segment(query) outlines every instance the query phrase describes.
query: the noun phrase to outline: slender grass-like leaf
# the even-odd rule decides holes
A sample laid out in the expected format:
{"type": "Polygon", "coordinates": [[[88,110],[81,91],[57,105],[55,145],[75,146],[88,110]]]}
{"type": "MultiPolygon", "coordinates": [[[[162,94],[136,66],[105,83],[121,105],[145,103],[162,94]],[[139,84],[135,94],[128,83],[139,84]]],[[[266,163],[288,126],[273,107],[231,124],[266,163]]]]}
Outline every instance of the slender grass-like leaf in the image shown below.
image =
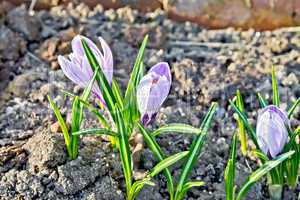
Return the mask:
{"type": "MultiPolygon", "coordinates": [[[[152,152],[156,158],[159,162],[163,160],[165,157],[160,147],[152,135],[145,129],[141,123],[139,123],[137,124],[144,139],[148,147],[152,152]]],[[[173,179],[171,174],[168,168],[164,169],[163,173],[166,178],[167,183],[167,187],[170,195],[170,199],[173,200],[174,196],[174,188],[173,179]]]]}
{"type": "Polygon", "coordinates": [[[168,124],[157,129],[150,134],[154,137],[164,133],[169,133],[169,132],[173,133],[174,132],[183,133],[198,134],[201,130],[192,126],[186,124],[174,123],[172,124],[168,124]]]}
{"type": "MultiPolygon", "coordinates": [[[[78,101],[78,97],[75,97],[73,101],[72,110],[72,114],[71,131],[72,133],[80,130],[81,121],[82,117],[82,114],[83,110],[79,100],[78,101]]],[[[77,157],[78,153],[78,138],[79,137],[71,135],[71,140],[72,158],[70,159],[73,159],[77,157]]]]}
{"type": "Polygon", "coordinates": [[[129,126],[131,125],[129,124],[134,124],[135,121],[139,119],[139,112],[137,107],[136,92],[136,88],[144,74],[144,67],[143,63],[144,51],[146,47],[148,40],[148,35],[146,35],[142,43],[140,48],[131,74],[130,77],[125,94],[124,102],[125,106],[125,117],[130,129],[134,128],[129,126]]]}
{"type": "Polygon", "coordinates": [[[100,67],[100,69],[97,74],[96,79],[102,93],[103,98],[110,113],[113,119],[114,117],[115,102],[116,104],[117,102],[116,97],[115,97],[111,88],[101,68],[101,67],[97,61],[96,57],[93,54],[91,50],[84,39],[81,40],[84,50],[84,51],[89,63],[95,73],[95,71],[98,68],[96,67],[100,67]]]}
{"type": "Polygon", "coordinates": [[[295,131],[295,133],[296,133],[300,134],[300,126],[298,126],[295,131]]]}
{"type": "MultiPolygon", "coordinates": [[[[73,101],[72,110],[72,120],[71,127],[72,133],[80,130],[80,128],[83,116],[83,106],[81,102],[79,101],[79,97],[75,97],[73,101]]],[[[99,69],[99,67],[97,67],[92,78],[89,82],[88,86],[85,88],[83,93],[82,96],[83,101],[87,101],[88,97],[89,98],[93,85],[99,69]]],[[[76,135],[72,135],[71,140],[72,155],[72,159],[74,159],[77,157],[78,153],[78,138],[76,135]]]]}
{"type": "Polygon", "coordinates": [[[82,130],[72,133],[73,136],[86,135],[107,135],[117,137],[118,135],[119,134],[115,132],[104,128],[88,128],[90,129],[86,129],[82,130]]]}
{"type": "Polygon", "coordinates": [[[66,95],[74,98],[77,97],[80,102],[85,107],[92,113],[95,114],[99,121],[106,129],[110,129],[110,125],[109,124],[103,115],[98,111],[100,110],[96,108],[92,105],[82,99],[76,95],[64,90],[61,91],[66,95]]]}
{"type": "Polygon", "coordinates": [[[151,178],[149,177],[147,177],[143,179],[135,182],[132,186],[128,196],[128,200],[132,200],[135,199],[138,194],[145,184],[147,185],[154,186],[156,185],[154,183],[150,181],[151,178]]]}
{"type": "Polygon", "coordinates": [[[279,156],[274,160],[269,161],[264,164],[258,169],[249,176],[247,180],[243,185],[240,190],[237,196],[236,200],[240,200],[244,197],[251,187],[252,186],[269,172],[291,156],[296,152],[294,151],[290,151],[288,152],[283,154],[279,156]]]}
{"type": "Polygon", "coordinates": [[[120,157],[122,164],[124,174],[126,185],[127,196],[128,196],[132,185],[132,172],[133,166],[131,158],[131,154],[130,149],[128,136],[126,128],[124,123],[122,114],[118,105],[116,107],[116,117],[117,129],[119,134],[118,139],[119,147],[120,157]]]}
{"type": "MultiPolygon", "coordinates": [[[[239,137],[241,145],[241,151],[244,156],[246,155],[247,151],[247,139],[245,131],[245,127],[243,122],[241,118],[239,117],[238,116],[237,123],[238,121],[239,137]]],[[[241,94],[239,90],[237,90],[236,99],[236,104],[240,111],[244,113],[245,112],[243,99],[241,94]]]]}
{"type": "Polygon", "coordinates": [[[259,145],[258,145],[255,131],[248,121],[248,120],[245,114],[230,100],[229,99],[230,104],[235,111],[239,116],[240,118],[243,122],[248,131],[246,132],[249,133],[249,137],[251,138],[257,149],[259,149],[259,145]]]}
{"type": "Polygon", "coordinates": [[[189,151],[188,158],[187,158],[181,173],[179,181],[177,185],[177,187],[175,195],[175,200],[179,200],[180,193],[181,193],[190,173],[198,158],[205,140],[207,134],[211,124],[211,122],[216,111],[217,103],[212,103],[212,104],[201,125],[200,128],[201,131],[194,140],[189,151]]]}
{"type": "Polygon", "coordinates": [[[232,142],[231,147],[230,156],[228,160],[226,168],[224,173],[225,189],[226,196],[226,200],[234,200],[235,194],[235,166],[237,150],[237,134],[235,133],[232,138],[232,142]]]}
{"type": "Polygon", "coordinates": [[[266,107],[268,105],[266,100],[258,91],[257,96],[258,100],[261,107],[262,108],[266,107]]]}
{"type": "Polygon", "coordinates": [[[288,111],[288,118],[291,118],[296,108],[299,106],[300,102],[300,96],[293,104],[291,107],[288,111]]]}
{"type": "Polygon", "coordinates": [[[280,103],[279,95],[278,90],[278,85],[276,75],[275,68],[276,67],[272,66],[272,88],[273,94],[272,98],[273,102],[273,105],[277,105],[275,106],[279,107],[280,103]]]}
{"type": "Polygon", "coordinates": [[[164,159],[157,164],[151,170],[149,175],[152,177],[156,176],[159,173],[168,167],[187,156],[189,152],[188,151],[184,151],[184,152],[177,153],[164,159]]]}
{"type": "Polygon", "coordinates": [[[284,150],[285,151],[294,150],[295,152],[295,153],[290,159],[285,162],[285,170],[287,179],[287,183],[290,187],[295,188],[297,184],[298,180],[298,176],[300,157],[300,148],[298,143],[297,142],[297,135],[299,138],[300,132],[300,131],[297,131],[296,129],[290,138],[289,143],[285,145],[284,150]]]}
{"type": "Polygon", "coordinates": [[[265,154],[260,151],[256,150],[252,150],[252,154],[256,157],[258,157],[264,164],[264,162],[269,161],[269,159],[265,154]]]}
{"type": "Polygon", "coordinates": [[[66,147],[68,154],[68,155],[71,159],[72,157],[71,140],[68,129],[64,120],[58,108],[55,103],[54,103],[50,97],[51,96],[47,96],[50,104],[50,106],[54,112],[55,115],[58,121],[62,131],[64,138],[64,142],[65,140],[66,147]]]}
{"type": "Polygon", "coordinates": [[[121,107],[122,111],[124,109],[123,100],[122,94],[120,89],[119,85],[115,79],[113,77],[112,84],[112,91],[114,95],[116,98],[117,102],[121,107]]]}
{"type": "Polygon", "coordinates": [[[205,185],[205,182],[197,181],[198,182],[193,181],[195,182],[189,182],[185,183],[185,185],[183,187],[182,191],[179,195],[179,199],[182,199],[188,191],[190,189],[193,187],[200,187],[205,185]]]}
{"type": "Polygon", "coordinates": [[[144,55],[144,51],[146,47],[148,40],[148,35],[146,35],[145,38],[144,38],[140,48],[136,59],[135,62],[132,73],[131,72],[130,80],[129,80],[125,95],[125,99],[126,99],[131,95],[132,91],[133,90],[135,89],[143,75],[141,73],[145,72],[144,71],[143,67],[144,67],[142,63],[144,55]]]}

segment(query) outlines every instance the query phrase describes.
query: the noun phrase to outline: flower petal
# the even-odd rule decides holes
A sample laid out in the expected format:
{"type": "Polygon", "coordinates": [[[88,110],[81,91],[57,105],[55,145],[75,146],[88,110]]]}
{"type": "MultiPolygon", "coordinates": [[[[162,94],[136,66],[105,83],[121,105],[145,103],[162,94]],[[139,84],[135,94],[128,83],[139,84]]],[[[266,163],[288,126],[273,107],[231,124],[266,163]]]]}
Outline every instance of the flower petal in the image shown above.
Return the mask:
{"type": "Polygon", "coordinates": [[[81,39],[85,39],[84,40],[87,44],[96,58],[98,62],[98,64],[102,67],[104,64],[104,58],[101,52],[93,41],[88,38],[81,35],[78,35],[74,37],[71,43],[72,47],[72,50],[76,57],[81,59],[86,58],[83,46],[82,45],[81,39]]]}
{"type": "Polygon", "coordinates": [[[88,81],[85,76],[81,76],[82,74],[81,70],[75,65],[70,61],[64,57],[59,55],[58,58],[58,62],[61,67],[62,70],[67,77],[75,83],[83,87],[85,86],[87,81],[88,81]]]}
{"type": "Polygon", "coordinates": [[[144,121],[146,115],[148,120],[152,120],[152,116],[156,114],[163,103],[167,97],[170,90],[170,82],[168,81],[166,76],[158,76],[155,72],[151,72],[144,76],[140,82],[140,83],[137,88],[137,103],[142,117],[142,121],[144,121]]]}
{"type": "Polygon", "coordinates": [[[101,44],[103,50],[103,54],[104,60],[102,68],[107,78],[110,83],[112,82],[113,72],[113,58],[111,50],[106,42],[102,37],[98,37],[101,44]]]}
{"type": "Polygon", "coordinates": [[[141,80],[138,86],[137,87],[137,102],[139,109],[140,112],[142,116],[147,112],[147,110],[150,92],[152,84],[153,79],[151,75],[152,74],[146,74],[141,80]]]}
{"type": "Polygon", "coordinates": [[[154,72],[159,75],[161,76],[165,76],[170,83],[171,83],[171,74],[169,64],[166,62],[161,62],[159,63],[158,63],[152,67],[151,68],[149,71],[149,73],[154,72]]]}
{"type": "Polygon", "coordinates": [[[283,149],[288,139],[288,132],[286,126],[286,125],[290,125],[289,124],[288,118],[287,118],[285,113],[280,110],[280,109],[273,105],[269,106],[268,106],[262,110],[259,114],[257,125],[257,130],[258,142],[262,151],[266,154],[266,149],[270,154],[272,158],[276,157],[283,149]]]}

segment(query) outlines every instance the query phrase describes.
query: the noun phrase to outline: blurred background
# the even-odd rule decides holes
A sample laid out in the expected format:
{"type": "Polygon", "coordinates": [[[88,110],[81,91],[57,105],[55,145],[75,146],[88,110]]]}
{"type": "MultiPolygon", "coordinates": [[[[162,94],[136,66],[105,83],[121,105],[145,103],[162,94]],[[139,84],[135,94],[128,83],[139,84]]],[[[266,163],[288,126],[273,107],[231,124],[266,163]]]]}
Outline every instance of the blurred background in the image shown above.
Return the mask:
{"type": "MultiPolygon", "coordinates": [[[[93,7],[100,3],[105,9],[129,6],[144,12],[152,11],[158,8],[164,9],[170,18],[181,21],[188,20],[210,28],[223,28],[229,26],[247,28],[254,28],[257,30],[266,30],[286,26],[295,26],[300,24],[300,0],[84,0],[80,1],[64,0],[33,0],[36,9],[49,9],[54,6],[62,4],[67,4],[70,2],[81,2],[91,7],[93,7]]],[[[13,5],[19,5],[23,3],[30,4],[32,0],[3,0],[0,9],[3,12],[13,5]]]]}

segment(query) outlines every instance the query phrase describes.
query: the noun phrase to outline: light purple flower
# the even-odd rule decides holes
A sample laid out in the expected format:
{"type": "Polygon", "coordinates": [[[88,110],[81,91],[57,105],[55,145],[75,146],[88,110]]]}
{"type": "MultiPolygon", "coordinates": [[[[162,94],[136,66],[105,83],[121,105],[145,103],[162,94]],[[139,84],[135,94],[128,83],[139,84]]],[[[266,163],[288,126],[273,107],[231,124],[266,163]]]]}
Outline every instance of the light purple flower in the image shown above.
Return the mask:
{"type": "Polygon", "coordinates": [[[261,111],[259,113],[256,130],[257,134],[258,143],[262,151],[271,158],[277,157],[276,156],[280,153],[281,153],[284,147],[288,140],[288,132],[287,127],[289,127],[290,126],[289,121],[286,114],[274,105],[271,105],[266,107],[261,111]]]}
{"type": "Polygon", "coordinates": [[[145,76],[141,80],[137,88],[137,102],[138,106],[141,116],[141,120],[144,125],[146,125],[150,123],[152,119],[154,119],[159,109],[167,97],[170,90],[171,84],[171,75],[169,66],[167,62],[162,62],[153,66],[145,76]]]}
{"type": "MultiPolygon", "coordinates": [[[[82,87],[86,87],[91,79],[93,75],[93,71],[85,55],[81,40],[84,39],[92,51],[95,56],[105,75],[110,84],[112,82],[113,72],[113,60],[112,53],[108,45],[101,36],[99,39],[102,47],[103,53],[99,50],[97,46],[89,39],[80,35],[76,35],[73,39],[71,43],[72,47],[72,53],[68,54],[68,59],[60,55],[58,57],[58,62],[65,75],[71,80],[82,87]]],[[[92,89],[92,93],[104,103],[99,85],[95,82],[92,89]]]]}

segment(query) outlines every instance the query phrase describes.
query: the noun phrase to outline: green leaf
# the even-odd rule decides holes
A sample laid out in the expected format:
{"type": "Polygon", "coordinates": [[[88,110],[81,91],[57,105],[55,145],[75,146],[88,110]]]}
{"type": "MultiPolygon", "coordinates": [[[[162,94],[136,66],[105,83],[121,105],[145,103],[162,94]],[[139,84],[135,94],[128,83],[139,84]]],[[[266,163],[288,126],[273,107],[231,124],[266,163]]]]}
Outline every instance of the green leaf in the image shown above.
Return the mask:
{"type": "Polygon", "coordinates": [[[112,84],[112,91],[113,93],[116,98],[117,102],[121,107],[121,109],[124,109],[123,100],[122,94],[119,86],[116,80],[113,77],[112,84]]]}
{"type": "Polygon", "coordinates": [[[229,99],[230,104],[235,111],[239,116],[240,118],[243,122],[247,130],[248,130],[247,133],[249,133],[249,137],[251,138],[257,149],[259,149],[259,145],[258,145],[255,131],[248,121],[248,120],[245,114],[230,100],[229,99]]]}
{"type": "Polygon", "coordinates": [[[234,200],[235,192],[235,169],[236,157],[237,151],[236,153],[237,145],[237,134],[234,134],[232,138],[232,142],[231,147],[230,156],[228,160],[226,168],[224,173],[225,189],[226,196],[226,200],[234,200]]]}
{"type": "Polygon", "coordinates": [[[169,124],[159,128],[151,133],[152,136],[154,137],[163,133],[167,133],[172,132],[170,133],[176,132],[183,133],[198,134],[201,130],[192,126],[186,124],[174,123],[173,124],[169,124]]]}
{"type": "Polygon", "coordinates": [[[257,95],[259,102],[259,103],[261,107],[262,108],[266,107],[268,105],[267,102],[263,96],[258,92],[257,95]]]}
{"type": "Polygon", "coordinates": [[[92,52],[92,51],[89,47],[84,39],[81,40],[84,50],[84,51],[89,63],[91,66],[94,72],[96,71],[97,67],[100,67],[100,69],[98,73],[95,74],[97,74],[96,79],[97,81],[103,96],[103,98],[110,113],[113,119],[114,119],[114,115],[115,103],[117,103],[116,97],[115,97],[107,79],[106,78],[105,74],[103,73],[102,69],[97,60],[95,56],[92,52]]]}
{"type": "Polygon", "coordinates": [[[132,185],[132,174],[133,164],[132,164],[130,148],[129,144],[129,140],[127,132],[123,119],[123,117],[118,105],[116,107],[116,118],[117,128],[119,136],[118,138],[120,157],[123,169],[126,185],[126,189],[128,196],[132,185]]]}
{"type": "MultiPolygon", "coordinates": [[[[143,135],[143,138],[148,147],[152,152],[158,161],[160,162],[165,159],[165,156],[162,151],[160,147],[152,135],[144,128],[142,124],[138,123],[137,124],[138,126],[142,135],[143,135]]],[[[170,199],[173,199],[174,192],[174,188],[173,179],[169,169],[165,168],[163,173],[166,178],[167,182],[167,187],[170,194],[170,199]]]]}
{"type": "Polygon", "coordinates": [[[267,161],[269,161],[269,159],[265,154],[260,151],[256,150],[252,150],[253,155],[259,158],[263,163],[267,161]]]}
{"type": "MultiPolygon", "coordinates": [[[[71,131],[72,133],[77,131],[80,130],[81,121],[82,117],[83,110],[81,105],[78,99],[78,97],[75,97],[73,103],[72,110],[72,114],[71,131]]],[[[72,135],[71,140],[72,158],[70,159],[74,159],[77,157],[78,153],[78,137],[72,135]]]]}
{"type": "Polygon", "coordinates": [[[137,194],[138,194],[145,184],[152,186],[154,186],[156,185],[152,182],[151,182],[149,177],[147,177],[141,180],[137,181],[133,184],[129,193],[128,200],[132,200],[136,198],[137,194]]]}
{"type": "Polygon", "coordinates": [[[142,63],[144,55],[144,51],[146,47],[148,40],[148,35],[146,35],[139,50],[136,60],[134,65],[133,70],[130,77],[125,95],[125,99],[129,99],[127,98],[131,95],[132,91],[133,90],[135,89],[143,75],[144,70],[143,67],[144,67],[142,63]]]}
{"type": "Polygon", "coordinates": [[[279,107],[280,103],[279,95],[278,90],[278,85],[276,75],[275,68],[276,67],[272,66],[272,84],[273,98],[272,96],[273,104],[278,107],[279,107]]]}
{"type": "Polygon", "coordinates": [[[72,133],[73,136],[86,135],[107,135],[117,137],[118,135],[119,134],[115,132],[104,128],[88,128],[90,129],[85,129],[72,133]]]}
{"type": "Polygon", "coordinates": [[[102,114],[97,110],[100,110],[96,108],[92,105],[82,99],[76,95],[64,90],[61,91],[66,95],[74,98],[77,97],[80,102],[85,107],[92,113],[95,114],[99,121],[106,129],[110,129],[110,125],[109,124],[103,115],[104,114],[102,114]]]}
{"type": "Polygon", "coordinates": [[[217,103],[212,103],[212,104],[201,125],[200,128],[201,131],[194,140],[189,150],[188,158],[187,158],[181,173],[180,177],[175,195],[175,199],[178,199],[180,194],[181,193],[190,173],[198,158],[205,140],[207,134],[211,124],[211,122],[216,111],[217,103]]]}
{"type": "Polygon", "coordinates": [[[295,151],[290,151],[288,152],[283,154],[279,156],[274,160],[269,161],[264,164],[258,169],[249,176],[247,180],[243,185],[240,190],[237,196],[236,200],[239,200],[243,198],[252,186],[274,168],[276,167],[284,161],[294,154],[295,151]]]}
{"type": "Polygon", "coordinates": [[[295,131],[296,133],[300,134],[300,126],[298,126],[295,131]]]}
{"type": "Polygon", "coordinates": [[[293,103],[292,107],[288,110],[288,118],[292,118],[291,117],[293,114],[296,108],[299,106],[300,102],[300,97],[293,103]]]}
{"type": "Polygon", "coordinates": [[[137,56],[127,87],[125,94],[124,102],[125,106],[125,117],[127,122],[129,126],[129,128],[133,128],[129,125],[132,125],[135,121],[139,119],[139,112],[137,107],[136,92],[136,88],[144,74],[144,67],[143,63],[144,51],[146,47],[146,45],[148,41],[148,35],[146,35],[142,43],[137,56]]]}
{"type": "Polygon", "coordinates": [[[189,152],[188,151],[184,151],[184,152],[177,153],[164,159],[157,164],[150,170],[150,177],[153,177],[160,173],[162,171],[175,163],[180,160],[187,156],[189,152]]]}
{"type": "MultiPolygon", "coordinates": [[[[238,124],[239,132],[239,137],[241,145],[241,151],[244,156],[247,154],[247,140],[245,131],[245,127],[243,122],[241,118],[239,116],[237,120],[238,124]]],[[[236,100],[236,104],[240,111],[244,113],[245,112],[243,99],[241,94],[239,90],[237,90],[236,100]]]]}
{"type": "MultiPolygon", "coordinates": [[[[83,107],[82,103],[81,103],[78,98],[80,97],[75,97],[73,101],[72,112],[72,120],[71,127],[72,133],[80,130],[80,128],[83,116],[83,107]]],[[[87,101],[88,97],[89,98],[93,85],[99,69],[99,67],[97,67],[94,74],[92,78],[89,82],[88,86],[85,88],[83,93],[82,96],[83,101],[87,101]]],[[[71,141],[72,149],[72,159],[74,159],[77,157],[78,153],[78,138],[76,135],[72,135],[71,141]]]]}
{"type": "Polygon", "coordinates": [[[55,115],[58,121],[62,131],[64,138],[66,147],[68,154],[69,157],[72,158],[71,140],[71,139],[69,135],[68,129],[64,120],[58,108],[55,103],[54,103],[50,97],[51,96],[47,96],[50,104],[50,106],[54,112],[55,115]]]}
{"type": "Polygon", "coordinates": [[[188,190],[192,188],[193,187],[200,187],[205,185],[205,182],[198,181],[196,182],[189,182],[185,183],[185,185],[183,187],[182,191],[179,196],[181,196],[178,198],[182,199],[184,197],[188,190]]]}
{"type": "Polygon", "coordinates": [[[287,183],[291,188],[295,188],[297,184],[298,180],[298,176],[300,157],[300,147],[298,143],[297,142],[297,135],[299,138],[300,133],[300,129],[298,127],[298,130],[296,129],[290,138],[289,142],[285,145],[284,150],[286,152],[290,150],[294,150],[295,152],[290,159],[285,162],[285,170],[287,179],[287,183]]]}

